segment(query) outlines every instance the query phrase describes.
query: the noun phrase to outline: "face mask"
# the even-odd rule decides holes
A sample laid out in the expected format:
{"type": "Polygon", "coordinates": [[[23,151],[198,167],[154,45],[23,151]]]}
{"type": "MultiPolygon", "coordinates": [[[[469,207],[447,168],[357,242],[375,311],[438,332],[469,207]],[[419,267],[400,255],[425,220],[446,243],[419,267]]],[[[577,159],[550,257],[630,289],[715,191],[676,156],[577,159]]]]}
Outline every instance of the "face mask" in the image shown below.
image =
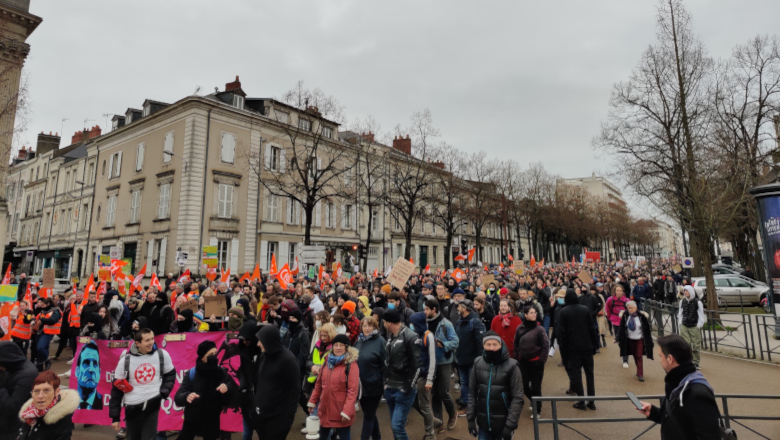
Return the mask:
{"type": "Polygon", "coordinates": [[[410,324],[409,328],[413,331],[415,331],[414,325],[412,324],[410,324]]]}
{"type": "Polygon", "coordinates": [[[502,356],[502,350],[492,351],[485,350],[483,356],[485,360],[486,361],[491,364],[493,364],[497,363],[501,360],[502,356]]]}
{"type": "Polygon", "coordinates": [[[557,298],[557,300],[558,304],[559,304],[563,305],[564,303],[564,299],[562,298],[557,298]]]}
{"type": "Polygon", "coordinates": [[[387,308],[391,310],[396,308],[395,304],[393,303],[389,303],[387,308]]]}
{"type": "Polygon", "coordinates": [[[322,326],[323,325],[322,322],[318,321],[315,324],[316,329],[318,329],[319,330],[322,326]]]}
{"type": "Polygon", "coordinates": [[[212,356],[208,356],[207,359],[206,363],[209,365],[215,366],[218,365],[218,360],[216,355],[210,355],[212,356]]]}

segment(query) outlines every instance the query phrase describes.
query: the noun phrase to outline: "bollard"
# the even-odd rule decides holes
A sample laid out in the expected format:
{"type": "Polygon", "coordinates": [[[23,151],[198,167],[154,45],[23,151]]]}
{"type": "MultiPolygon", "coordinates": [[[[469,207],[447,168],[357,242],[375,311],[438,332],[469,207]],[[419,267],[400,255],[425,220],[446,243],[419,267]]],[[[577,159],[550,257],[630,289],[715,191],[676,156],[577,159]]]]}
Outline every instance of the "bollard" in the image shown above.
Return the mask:
{"type": "Polygon", "coordinates": [[[307,417],[306,422],[306,428],[307,432],[306,439],[309,440],[319,440],[319,433],[320,427],[319,416],[311,416],[307,417]]]}

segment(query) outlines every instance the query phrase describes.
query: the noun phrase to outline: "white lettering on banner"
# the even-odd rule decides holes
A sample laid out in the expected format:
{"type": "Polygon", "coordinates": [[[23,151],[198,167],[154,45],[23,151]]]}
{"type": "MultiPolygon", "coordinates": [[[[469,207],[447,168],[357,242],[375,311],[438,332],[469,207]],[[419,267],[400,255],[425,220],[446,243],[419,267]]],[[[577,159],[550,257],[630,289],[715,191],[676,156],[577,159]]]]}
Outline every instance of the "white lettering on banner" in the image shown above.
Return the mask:
{"type": "Polygon", "coordinates": [[[161,404],[161,408],[165,413],[169,415],[171,414],[171,410],[180,412],[184,410],[184,408],[179,406],[175,404],[173,398],[169,397],[162,401],[161,404]]]}
{"type": "Polygon", "coordinates": [[[772,236],[776,235],[780,233],[780,218],[776,217],[770,217],[765,223],[765,230],[767,236],[772,236]]]}

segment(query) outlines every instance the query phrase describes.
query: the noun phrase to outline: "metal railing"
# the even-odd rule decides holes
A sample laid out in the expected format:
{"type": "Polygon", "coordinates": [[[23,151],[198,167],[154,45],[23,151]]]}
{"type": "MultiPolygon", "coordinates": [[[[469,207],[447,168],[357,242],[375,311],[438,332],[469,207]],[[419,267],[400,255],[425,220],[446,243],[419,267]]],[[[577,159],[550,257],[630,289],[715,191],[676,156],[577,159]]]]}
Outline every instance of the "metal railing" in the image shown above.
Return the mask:
{"type": "MultiPolygon", "coordinates": [[[[629,405],[633,406],[627,396],[559,396],[549,397],[537,396],[532,398],[532,404],[534,427],[534,440],[540,440],[540,425],[552,424],[553,430],[553,440],[559,440],[561,426],[578,434],[585,439],[592,440],[590,437],[569,425],[576,424],[599,423],[613,423],[642,422],[651,424],[632,439],[639,439],[654,428],[657,424],[643,416],[639,417],[601,418],[559,418],[557,402],[577,402],[582,400],[595,401],[628,401],[629,405]],[[552,418],[547,419],[539,418],[536,402],[547,402],[551,405],[552,418]]],[[[771,399],[780,400],[780,395],[716,394],[715,398],[721,401],[721,416],[726,426],[733,429],[732,422],[750,431],[764,439],[771,440],[771,438],[764,435],[740,422],[750,420],[776,421],[780,422],[780,416],[742,415],[732,415],[729,411],[729,400],[759,399],[764,400],[771,399]]],[[[658,401],[660,406],[665,395],[636,396],[643,401],[658,401]]]]}
{"type": "MultiPolygon", "coordinates": [[[[739,352],[744,352],[743,356],[751,359],[772,360],[772,354],[780,358],[780,344],[769,342],[774,340],[775,330],[780,324],[774,316],[763,314],[755,314],[709,310],[703,310],[708,321],[701,330],[702,344],[702,349],[717,352],[726,347],[735,349],[739,352]]],[[[643,299],[642,304],[643,310],[649,314],[651,324],[659,337],[669,333],[679,334],[680,324],[678,320],[679,305],[643,299]]]]}

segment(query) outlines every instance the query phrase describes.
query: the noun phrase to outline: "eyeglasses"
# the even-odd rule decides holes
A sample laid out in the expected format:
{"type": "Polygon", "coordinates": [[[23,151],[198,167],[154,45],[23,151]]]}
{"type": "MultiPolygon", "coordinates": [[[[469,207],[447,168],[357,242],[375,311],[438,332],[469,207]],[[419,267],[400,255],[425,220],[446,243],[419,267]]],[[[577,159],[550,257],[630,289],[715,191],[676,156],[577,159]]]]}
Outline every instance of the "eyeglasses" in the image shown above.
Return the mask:
{"type": "Polygon", "coordinates": [[[54,392],[54,389],[50,388],[49,389],[33,390],[31,391],[31,395],[35,396],[38,395],[45,395],[50,394],[54,392]]]}

